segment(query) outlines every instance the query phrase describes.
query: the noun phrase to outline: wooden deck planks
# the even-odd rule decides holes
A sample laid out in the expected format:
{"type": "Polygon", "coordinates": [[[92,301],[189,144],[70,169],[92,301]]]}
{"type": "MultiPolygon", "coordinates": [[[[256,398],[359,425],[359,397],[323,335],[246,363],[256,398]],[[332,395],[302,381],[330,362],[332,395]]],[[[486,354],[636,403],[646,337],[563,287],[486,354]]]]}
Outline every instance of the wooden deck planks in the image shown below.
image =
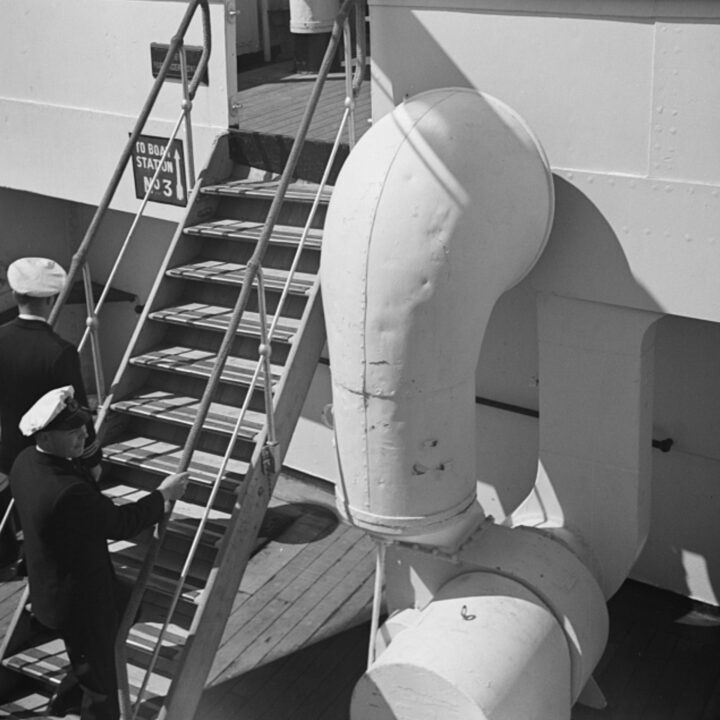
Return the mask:
{"type": "MultiPolygon", "coordinates": [[[[358,589],[364,589],[369,565],[367,558],[372,549],[370,542],[355,529],[340,525],[334,533],[306,545],[288,563],[284,557],[281,567],[258,588],[244,597],[239,595],[228,622],[209,677],[211,685],[223,681],[288,652],[298,649],[316,635],[326,620],[334,615],[339,602],[349,601],[358,589]]],[[[267,546],[265,555],[283,554],[282,535],[277,542],[267,546]]],[[[253,563],[262,564],[262,552],[253,558],[253,563]]],[[[241,585],[241,593],[246,592],[241,585]]]]}
{"type": "MultiPolygon", "coordinates": [[[[296,134],[305,107],[312,91],[314,76],[302,76],[293,73],[291,64],[283,63],[240,74],[238,81],[238,101],[241,106],[237,117],[240,130],[253,130],[265,133],[292,136],[296,134]]],[[[343,76],[332,75],[325,82],[308,134],[310,139],[332,142],[336,136],[344,110],[345,95],[345,81],[343,76]]],[[[370,82],[364,81],[355,105],[355,130],[357,139],[369,128],[371,115],[370,82]]],[[[347,142],[347,128],[342,139],[347,142]]]]}
{"type": "MultiPolygon", "coordinates": [[[[676,600],[669,594],[628,581],[610,603],[611,641],[595,675],[610,703],[603,712],[576,706],[571,716],[574,720],[720,720],[720,624],[690,625],[685,623],[674,608],[673,612],[656,611],[658,604],[676,608],[676,600]]],[[[204,692],[196,718],[202,720],[347,720],[351,691],[365,666],[369,628],[367,622],[311,645],[273,662],[215,683],[204,692]]],[[[0,718],[44,718],[44,699],[36,697],[0,711],[0,718]]],[[[24,582],[0,583],[0,613],[6,618],[0,625],[5,630],[24,582]]],[[[372,589],[368,579],[363,587],[372,589]]]]}
{"type": "Polygon", "coordinates": [[[354,685],[364,669],[364,659],[367,655],[369,628],[367,624],[359,626],[271,663],[206,690],[196,716],[196,720],[227,720],[238,718],[246,720],[347,720],[350,694],[354,685]]]}

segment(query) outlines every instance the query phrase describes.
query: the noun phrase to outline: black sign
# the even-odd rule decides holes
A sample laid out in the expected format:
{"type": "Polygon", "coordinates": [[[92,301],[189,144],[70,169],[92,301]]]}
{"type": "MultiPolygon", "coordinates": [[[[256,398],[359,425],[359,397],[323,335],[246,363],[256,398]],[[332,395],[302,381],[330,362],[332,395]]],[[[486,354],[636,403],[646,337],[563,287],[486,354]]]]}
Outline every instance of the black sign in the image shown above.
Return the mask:
{"type": "Polygon", "coordinates": [[[187,186],[183,145],[181,140],[175,139],[163,161],[163,155],[168,142],[168,138],[146,135],[140,135],[133,146],[132,159],[136,198],[143,199],[152,184],[149,200],[157,202],[182,206],[187,206],[187,186]],[[155,178],[157,167],[161,169],[155,178]]]}
{"type": "MultiPolygon", "coordinates": [[[[170,47],[169,44],[151,43],[150,47],[151,55],[151,68],[153,77],[157,77],[170,47]]],[[[185,46],[185,51],[187,64],[188,82],[192,79],[199,64],[202,52],[202,47],[192,46],[185,46]]],[[[177,53],[168,69],[167,79],[178,81],[182,79],[180,59],[177,53]]],[[[199,83],[207,86],[209,82],[207,65],[199,83]]]]}

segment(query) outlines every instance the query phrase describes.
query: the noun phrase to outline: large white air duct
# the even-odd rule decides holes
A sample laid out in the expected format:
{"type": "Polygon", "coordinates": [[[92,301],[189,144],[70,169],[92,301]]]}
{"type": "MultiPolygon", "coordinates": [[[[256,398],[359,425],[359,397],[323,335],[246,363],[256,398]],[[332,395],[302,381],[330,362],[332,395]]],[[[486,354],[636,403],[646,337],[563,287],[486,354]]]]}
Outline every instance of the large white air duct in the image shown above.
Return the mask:
{"type": "Polygon", "coordinates": [[[553,188],[551,174],[541,148],[522,119],[502,102],[472,90],[455,88],[425,92],[404,103],[365,134],[345,164],[336,184],[325,225],[321,274],[332,373],[335,432],[342,477],[338,500],[339,510],[356,525],[381,536],[436,542],[443,530],[449,543],[467,531],[468,518],[477,521],[476,495],[474,377],[484,331],[496,299],[529,272],[545,245],[553,215],[553,188]]]}
{"type": "Polygon", "coordinates": [[[332,374],[335,430],[341,474],[337,506],[347,519],[387,542],[387,603],[393,615],[380,634],[382,651],[357,684],[351,708],[352,720],[569,720],[572,704],[580,697],[606,644],[608,621],[605,600],[622,581],[641,546],[647,526],[652,372],[652,326],[657,316],[551,296],[540,301],[541,404],[539,473],[531,495],[502,527],[483,517],[476,500],[474,381],[479,352],[488,318],[499,296],[530,270],[543,248],[552,219],[553,197],[551,174],[538,143],[522,120],[503,103],[469,89],[442,89],[409,99],[368,131],[345,164],[334,191],[325,228],[321,270],[332,374]]]}

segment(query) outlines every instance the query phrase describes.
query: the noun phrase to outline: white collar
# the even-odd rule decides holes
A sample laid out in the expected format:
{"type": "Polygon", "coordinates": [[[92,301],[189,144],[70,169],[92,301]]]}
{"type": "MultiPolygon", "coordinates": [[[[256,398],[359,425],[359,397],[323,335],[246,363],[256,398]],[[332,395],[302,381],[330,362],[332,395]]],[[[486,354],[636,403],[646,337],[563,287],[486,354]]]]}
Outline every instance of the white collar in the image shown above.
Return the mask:
{"type": "Polygon", "coordinates": [[[46,323],[48,322],[45,317],[31,314],[19,313],[17,317],[24,320],[33,320],[40,321],[46,323]]]}
{"type": "MultiPolygon", "coordinates": [[[[60,457],[53,454],[42,448],[38,445],[36,443],[35,448],[36,450],[41,453],[52,457],[60,457]]],[[[72,458],[62,458],[69,461],[72,458]]]]}

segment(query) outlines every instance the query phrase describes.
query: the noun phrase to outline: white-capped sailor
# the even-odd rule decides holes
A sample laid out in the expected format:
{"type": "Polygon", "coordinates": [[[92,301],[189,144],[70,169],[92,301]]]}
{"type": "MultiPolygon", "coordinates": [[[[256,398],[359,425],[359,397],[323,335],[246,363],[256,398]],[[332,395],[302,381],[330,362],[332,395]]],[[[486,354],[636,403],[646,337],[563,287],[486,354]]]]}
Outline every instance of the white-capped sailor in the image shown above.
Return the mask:
{"type": "Polygon", "coordinates": [[[67,275],[64,269],[54,260],[41,257],[23,257],[11,263],[7,271],[7,281],[11,289],[17,295],[36,298],[51,298],[59,294],[65,284],[67,275]]]}
{"type": "Polygon", "coordinates": [[[132,587],[117,578],[108,551],[108,540],[128,540],[160,521],[172,502],[182,496],[188,481],[188,473],[171,475],[158,484],[157,488],[135,502],[117,505],[102,492],[87,470],[76,460],[82,450],[90,412],[77,402],[72,386],[62,386],[50,390],[35,401],[19,421],[23,435],[36,443],[20,452],[10,472],[10,486],[24,533],[24,547],[29,585],[31,611],[37,623],[54,631],[64,641],[72,669],[58,687],[46,710],[50,716],[61,716],[78,711],[85,720],[119,720],[114,650],[115,638],[132,587]]]}
{"type": "Polygon", "coordinates": [[[42,396],[23,416],[19,424],[19,428],[25,437],[32,437],[42,433],[42,438],[35,438],[37,448],[42,452],[47,452],[68,459],[78,458],[83,454],[88,433],[87,426],[92,419],[91,411],[81,405],[74,397],[74,387],[69,385],[54,389],[42,396]]]}
{"type": "MultiPolygon", "coordinates": [[[[33,444],[33,439],[22,434],[19,428],[20,419],[38,399],[50,390],[66,386],[74,386],[74,396],[80,405],[87,407],[88,401],[77,351],[72,344],[58,335],[47,322],[57,295],[68,281],[65,271],[57,261],[49,258],[33,256],[16,259],[8,268],[7,280],[18,308],[18,316],[0,327],[0,518],[4,515],[11,498],[8,487],[3,488],[2,480],[9,473],[15,459],[24,448],[33,444]]],[[[14,532],[6,526],[0,533],[0,579],[11,577],[19,552],[19,546],[14,532]]],[[[87,421],[85,446],[79,459],[95,476],[99,477],[101,456],[92,421],[87,421]]],[[[9,514],[10,523],[15,519],[9,514]]]]}

